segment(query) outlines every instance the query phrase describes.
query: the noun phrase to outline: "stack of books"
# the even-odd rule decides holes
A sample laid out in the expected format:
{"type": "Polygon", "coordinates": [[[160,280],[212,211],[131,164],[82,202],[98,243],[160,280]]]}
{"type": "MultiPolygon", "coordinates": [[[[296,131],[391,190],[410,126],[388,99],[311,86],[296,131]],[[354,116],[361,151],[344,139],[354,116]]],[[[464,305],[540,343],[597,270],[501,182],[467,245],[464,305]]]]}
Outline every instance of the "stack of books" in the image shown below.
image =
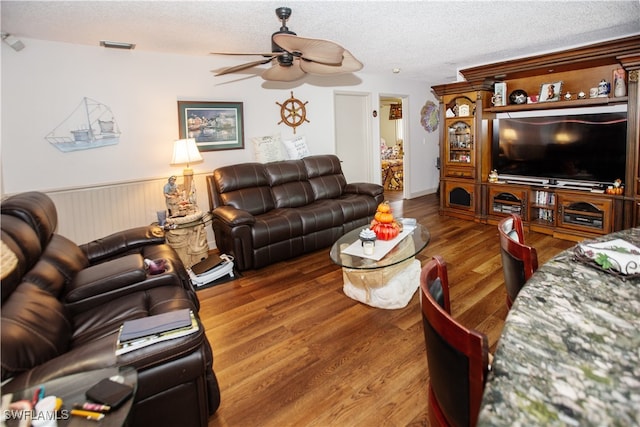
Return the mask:
{"type": "Polygon", "coordinates": [[[116,347],[116,355],[119,355],[160,342],[188,335],[197,332],[200,328],[192,311],[188,309],[183,309],[172,312],[137,319],[124,322],[120,329],[116,347]]]}

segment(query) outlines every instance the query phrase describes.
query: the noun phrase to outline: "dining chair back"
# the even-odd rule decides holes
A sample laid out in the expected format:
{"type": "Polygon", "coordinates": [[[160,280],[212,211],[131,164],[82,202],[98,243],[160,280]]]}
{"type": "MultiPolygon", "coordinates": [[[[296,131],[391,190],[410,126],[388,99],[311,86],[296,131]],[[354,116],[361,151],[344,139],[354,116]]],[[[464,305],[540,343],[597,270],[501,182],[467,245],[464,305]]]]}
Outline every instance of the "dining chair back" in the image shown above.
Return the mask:
{"type": "Polygon", "coordinates": [[[524,239],[523,225],[521,217],[516,214],[511,214],[499,222],[498,227],[500,239],[501,255],[504,278],[507,294],[507,306],[510,309],[521,288],[523,287],[525,283],[538,268],[538,261],[536,249],[525,244],[524,239]]]}
{"type": "Polygon", "coordinates": [[[446,264],[442,258],[436,255],[422,268],[420,283],[421,303],[423,323],[429,374],[429,417],[431,426],[472,426],[476,424],[489,365],[488,341],[486,335],[476,331],[468,329],[451,317],[450,310],[449,290],[446,264]]]}

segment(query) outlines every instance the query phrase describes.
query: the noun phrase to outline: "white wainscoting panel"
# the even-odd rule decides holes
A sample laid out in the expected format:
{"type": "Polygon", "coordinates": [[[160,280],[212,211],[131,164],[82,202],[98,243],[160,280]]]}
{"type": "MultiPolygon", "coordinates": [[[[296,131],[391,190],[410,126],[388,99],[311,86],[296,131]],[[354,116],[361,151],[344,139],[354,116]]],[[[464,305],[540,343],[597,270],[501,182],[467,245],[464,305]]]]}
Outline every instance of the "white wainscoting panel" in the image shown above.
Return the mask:
{"type": "MultiPolygon", "coordinates": [[[[157,211],[166,209],[165,200],[162,192],[166,179],[149,180],[46,192],[52,199],[56,206],[58,214],[58,226],[57,233],[79,244],[85,243],[121,230],[150,224],[157,221],[157,211]]],[[[198,197],[197,202],[199,207],[206,212],[209,208],[209,204],[204,175],[194,175],[198,197]]],[[[215,248],[214,236],[211,226],[206,225],[209,248],[215,248]]]]}

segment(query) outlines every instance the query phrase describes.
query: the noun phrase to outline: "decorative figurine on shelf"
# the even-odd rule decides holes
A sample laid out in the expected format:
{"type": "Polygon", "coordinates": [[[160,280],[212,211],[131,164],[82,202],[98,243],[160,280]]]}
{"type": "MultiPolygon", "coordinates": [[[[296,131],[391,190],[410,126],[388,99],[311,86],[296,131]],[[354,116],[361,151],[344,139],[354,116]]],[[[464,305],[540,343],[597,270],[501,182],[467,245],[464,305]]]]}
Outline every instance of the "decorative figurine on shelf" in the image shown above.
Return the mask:
{"type": "Polygon", "coordinates": [[[625,73],[624,69],[618,69],[614,71],[614,97],[621,97],[626,96],[626,92],[625,73]]]}
{"type": "Polygon", "coordinates": [[[622,183],[621,179],[616,179],[613,183],[613,185],[608,186],[605,192],[607,194],[618,195],[622,195],[624,192],[624,187],[622,183]]]}
{"type": "Polygon", "coordinates": [[[497,170],[496,171],[495,169],[491,171],[488,177],[488,181],[491,183],[496,183],[498,180],[499,176],[497,170]]]}
{"type": "Polygon", "coordinates": [[[179,210],[179,205],[181,201],[181,196],[176,183],[176,176],[172,175],[168,179],[167,183],[163,186],[163,191],[165,198],[167,210],[169,211],[169,216],[176,214],[179,210]]]}
{"type": "Polygon", "coordinates": [[[598,87],[598,97],[608,97],[608,96],[610,92],[610,83],[603,79],[599,84],[598,87]]]}

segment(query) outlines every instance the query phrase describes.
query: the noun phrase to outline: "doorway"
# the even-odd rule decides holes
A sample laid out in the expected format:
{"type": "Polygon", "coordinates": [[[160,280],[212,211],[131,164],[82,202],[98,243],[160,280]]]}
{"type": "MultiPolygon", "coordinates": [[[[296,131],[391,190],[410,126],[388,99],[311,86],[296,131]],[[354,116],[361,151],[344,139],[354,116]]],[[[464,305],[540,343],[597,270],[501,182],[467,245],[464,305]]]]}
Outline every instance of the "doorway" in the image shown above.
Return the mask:
{"type": "Polygon", "coordinates": [[[405,144],[403,114],[403,99],[398,97],[390,96],[380,96],[380,148],[381,170],[381,180],[385,193],[392,192],[397,192],[402,196],[405,186],[405,181],[404,177],[405,173],[404,162],[405,144]]]}

